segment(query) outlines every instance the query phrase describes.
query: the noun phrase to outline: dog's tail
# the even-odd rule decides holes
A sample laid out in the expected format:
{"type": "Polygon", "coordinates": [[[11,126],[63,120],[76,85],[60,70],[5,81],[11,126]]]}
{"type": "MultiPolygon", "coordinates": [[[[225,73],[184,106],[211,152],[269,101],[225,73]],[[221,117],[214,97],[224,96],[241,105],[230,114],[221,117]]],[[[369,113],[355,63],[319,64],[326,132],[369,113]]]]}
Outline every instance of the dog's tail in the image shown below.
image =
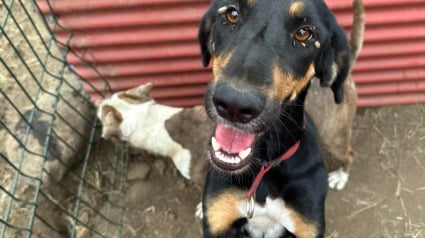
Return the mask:
{"type": "Polygon", "coordinates": [[[361,50],[363,46],[363,42],[365,27],[365,13],[364,6],[362,0],[353,0],[353,22],[352,26],[350,39],[351,53],[351,65],[353,65],[355,61],[356,61],[360,51],[361,50]]]}

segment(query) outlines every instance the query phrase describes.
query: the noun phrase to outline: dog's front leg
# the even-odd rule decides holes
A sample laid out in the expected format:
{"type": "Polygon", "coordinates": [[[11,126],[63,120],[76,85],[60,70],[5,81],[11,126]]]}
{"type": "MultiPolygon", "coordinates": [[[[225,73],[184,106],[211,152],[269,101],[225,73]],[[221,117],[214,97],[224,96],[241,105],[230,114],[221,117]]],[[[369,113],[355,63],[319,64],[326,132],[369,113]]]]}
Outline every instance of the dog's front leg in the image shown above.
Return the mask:
{"type": "Polygon", "coordinates": [[[246,221],[244,214],[246,207],[246,199],[242,190],[229,188],[223,188],[218,191],[211,191],[207,189],[203,201],[203,238],[229,238],[244,237],[243,234],[242,228],[246,221]]]}
{"type": "Polygon", "coordinates": [[[292,219],[294,223],[294,231],[292,232],[295,236],[297,238],[323,238],[324,234],[324,222],[322,221],[310,221],[300,214],[294,211],[291,215],[292,219]]]}

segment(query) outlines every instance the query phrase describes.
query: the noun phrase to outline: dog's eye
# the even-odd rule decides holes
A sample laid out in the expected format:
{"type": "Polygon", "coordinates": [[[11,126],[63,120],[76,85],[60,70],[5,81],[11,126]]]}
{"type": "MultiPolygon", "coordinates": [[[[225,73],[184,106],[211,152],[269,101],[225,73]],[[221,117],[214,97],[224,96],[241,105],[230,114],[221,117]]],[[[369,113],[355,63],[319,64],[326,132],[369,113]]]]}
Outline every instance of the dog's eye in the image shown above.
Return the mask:
{"type": "Polygon", "coordinates": [[[237,9],[233,7],[228,7],[226,12],[225,13],[225,17],[228,23],[233,24],[235,24],[239,22],[240,15],[237,9]]]}
{"type": "Polygon", "coordinates": [[[312,28],[308,27],[305,27],[300,29],[295,33],[294,38],[294,39],[302,43],[303,43],[313,38],[313,32],[312,28]]]}

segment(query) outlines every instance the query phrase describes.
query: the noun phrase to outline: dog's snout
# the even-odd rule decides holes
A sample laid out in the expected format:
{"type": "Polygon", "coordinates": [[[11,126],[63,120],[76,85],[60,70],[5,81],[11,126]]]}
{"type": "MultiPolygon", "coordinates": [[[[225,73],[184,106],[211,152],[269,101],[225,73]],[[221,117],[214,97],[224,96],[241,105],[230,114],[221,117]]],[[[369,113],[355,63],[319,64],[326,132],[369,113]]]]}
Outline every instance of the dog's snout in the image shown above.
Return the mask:
{"type": "Polygon", "coordinates": [[[238,90],[228,86],[220,85],[216,89],[212,99],[217,112],[220,116],[226,119],[231,122],[247,123],[259,116],[262,110],[264,103],[261,97],[239,91],[238,90]]]}

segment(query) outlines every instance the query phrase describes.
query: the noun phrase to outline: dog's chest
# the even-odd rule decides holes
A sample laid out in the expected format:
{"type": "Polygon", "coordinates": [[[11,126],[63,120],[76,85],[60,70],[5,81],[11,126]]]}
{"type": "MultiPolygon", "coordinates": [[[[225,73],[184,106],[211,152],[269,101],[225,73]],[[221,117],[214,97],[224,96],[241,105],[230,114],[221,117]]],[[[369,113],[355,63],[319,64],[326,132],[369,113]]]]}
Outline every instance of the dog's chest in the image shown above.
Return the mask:
{"type": "MultiPolygon", "coordinates": [[[[281,198],[272,199],[268,197],[264,205],[261,205],[257,203],[255,205],[253,216],[252,218],[248,219],[248,221],[244,228],[248,231],[251,237],[256,238],[277,238],[281,236],[285,229],[293,233],[295,225],[291,216],[291,210],[286,207],[284,202],[281,198]]],[[[246,208],[247,207],[243,206],[244,212],[246,216],[246,208]]]]}

